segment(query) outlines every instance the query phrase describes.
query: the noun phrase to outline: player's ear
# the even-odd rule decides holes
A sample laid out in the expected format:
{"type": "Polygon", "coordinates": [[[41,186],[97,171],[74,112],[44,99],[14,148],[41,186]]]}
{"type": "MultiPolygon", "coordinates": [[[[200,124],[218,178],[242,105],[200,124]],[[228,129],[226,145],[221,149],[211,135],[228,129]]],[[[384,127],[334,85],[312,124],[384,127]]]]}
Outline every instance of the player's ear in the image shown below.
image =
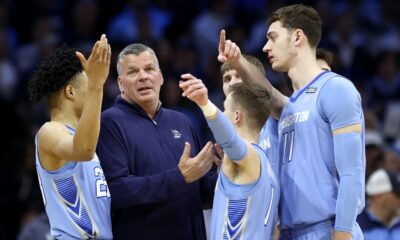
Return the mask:
{"type": "Polygon", "coordinates": [[[74,97],[75,93],[73,86],[71,84],[67,84],[67,85],[64,89],[64,93],[67,98],[72,99],[74,97]]]}
{"type": "Polygon", "coordinates": [[[239,110],[235,110],[234,113],[234,120],[235,124],[240,125],[242,123],[243,119],[243,113],[239,110]]]}
{"type": "Polygon", "coordinates": [[[304,40],[307,37],[303,34],[305,33],[300,29],[296,29],[293,34],[294,40],[294,42],[295,46],[299,46],[304,40]]]}

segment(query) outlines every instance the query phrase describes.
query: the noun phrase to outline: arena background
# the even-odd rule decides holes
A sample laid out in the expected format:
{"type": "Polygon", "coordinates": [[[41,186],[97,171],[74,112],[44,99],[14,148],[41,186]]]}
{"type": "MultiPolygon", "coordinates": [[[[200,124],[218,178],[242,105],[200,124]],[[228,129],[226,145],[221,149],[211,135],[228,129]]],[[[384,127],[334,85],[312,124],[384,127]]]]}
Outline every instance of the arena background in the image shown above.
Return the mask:
{"type": "Polygon", "coordinates": [[[43,213],[43,206],[34,165],[34,139],[37,129],[49,118],[45,102],[34,104],[28,101],[27,83],[41,59],[62,44],[88,52],[101,33],[106,33],[112,47],[113,61],[105,91],[103,108],[109,108],[118,92],[115,59],[119,51],[128,43],[141,42],[150,46],[156,51],[165,80],[162,92],[163,105],[183,112],[189,116],[202,136],[206,137],[206,126],[201,113],[194,105],[182,98],[178,85],[180,74],[190,72],[204,80],[210,91],[210,98],[221,107],[224,99],[217,55],[217,51],[220,29],[226,29],[228,37],[237,43],[243,52],[255,55],[265,64],[267,76],[276,87],[289,96],[290,91],[286,86],[286,77],[272,71],[261,48],[265,44],[266,18],[273,11],[283,5],[301,2],[316,7],[323,20],[323,36],[320,46],[334,52],[333,70],[351,79],[361,93],[366,120],[367,174],[381,166],[400,174],[400,75],[399,62],[400,40],[400,5],[395,0],[309,1],[245,0],[217,0],[211,1],[175,0],[126,0],[100,1],[86,0],[0,0],[0,106],[1,114],[0,175],[1,190],[0,199],[0,239],[15,239],[21,228],[43,213]]]}

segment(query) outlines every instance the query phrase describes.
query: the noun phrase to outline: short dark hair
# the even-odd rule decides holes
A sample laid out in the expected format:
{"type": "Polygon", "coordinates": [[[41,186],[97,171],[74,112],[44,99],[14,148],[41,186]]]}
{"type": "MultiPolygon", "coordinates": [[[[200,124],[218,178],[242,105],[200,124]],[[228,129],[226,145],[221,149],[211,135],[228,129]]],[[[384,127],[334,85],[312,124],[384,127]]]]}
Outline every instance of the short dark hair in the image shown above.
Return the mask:
{"type": "Polygon", "coordinates": [[[314,8],[301,4],[295,4],[280,8],[271,14],[267,21],[268,26],[277,21],[281,22],[283,27],[289,30],[301,29],[307,37],[311,47],[317,47],[319,43],[321,38],[322,26],[322,22],[320,17],[314,8]]]}
{"type": "Polygon", "coordinates": [[[76,49],[70,48],[65,47],[67,46],[63,46],[57,49],[56,49],[54,53],[47,57],[42,61],[30,80],[28,87],[30,99],[32,101],[39,101],[44,97],[48,97],[52,94],[60,90],[73,80],[74,76],[82,72],[83,68],[81,63],[79,59],[76,55],[76,49]]]}
{"type": "MultiPolygon", "coordinates": [[[[252,64],[265,76],[266,73],[265,70],[264,66],[259,59],[251,55],[243,54],[242,54],[245,59],[252,64]]],[[[220,70],[222,76],[225,72],[226,72],[235,68],[228,62],[226,62],[222,64],[220,70]]]]}
{"type": "Polygon", "coordinates": [[[317,48],[316,53],[316,57],[317,61],[319,59],[323,60],[330,66],[332,65],[333,59],[333,53],[330,51],[326,49],[322,48],[317,48]]]}
{"type": "Polygon", "coordinates": [[[234,84],[229,87],[229,94],[232,94],[233,103],[233,107],[240,106],[241,110],[245,112],[248,117],[249,121],[248,123],[251,124],[251,127],[255,127],[258,131],[260,131],[270,114],[271,103],[271,99],[270,95],[264,86],[257,83],[251,82],[242,82],[234,84]]]}

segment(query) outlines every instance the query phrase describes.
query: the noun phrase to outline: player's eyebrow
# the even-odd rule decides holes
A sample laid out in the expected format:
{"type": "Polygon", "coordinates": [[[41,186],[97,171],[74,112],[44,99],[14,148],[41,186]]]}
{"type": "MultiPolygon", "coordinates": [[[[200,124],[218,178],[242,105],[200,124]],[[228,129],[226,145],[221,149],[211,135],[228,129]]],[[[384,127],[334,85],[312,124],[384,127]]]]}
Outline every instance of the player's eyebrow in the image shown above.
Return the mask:
{"type": "Polygon", "coordinates": [[[271,31],[267,33],[267,38],[269,39],[275,36],[276,36],[276,32],[272,31],[271,31]]]}

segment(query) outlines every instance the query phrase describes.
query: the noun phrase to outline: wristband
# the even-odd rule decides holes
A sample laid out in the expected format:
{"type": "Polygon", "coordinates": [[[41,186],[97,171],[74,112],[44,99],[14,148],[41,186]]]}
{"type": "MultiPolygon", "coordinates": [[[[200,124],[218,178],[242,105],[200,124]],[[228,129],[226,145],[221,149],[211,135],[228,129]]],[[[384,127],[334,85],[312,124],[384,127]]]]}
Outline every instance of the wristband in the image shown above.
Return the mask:
{"type": "Polygon", "coordinates": [[[216,114],[218,110],[218,108],[209,100],[208,100],[206,105],[202,106],[199,105],[199,106],[203,112],[206,118],[211,118],[215,116],[216,116],[216,114]]]}

